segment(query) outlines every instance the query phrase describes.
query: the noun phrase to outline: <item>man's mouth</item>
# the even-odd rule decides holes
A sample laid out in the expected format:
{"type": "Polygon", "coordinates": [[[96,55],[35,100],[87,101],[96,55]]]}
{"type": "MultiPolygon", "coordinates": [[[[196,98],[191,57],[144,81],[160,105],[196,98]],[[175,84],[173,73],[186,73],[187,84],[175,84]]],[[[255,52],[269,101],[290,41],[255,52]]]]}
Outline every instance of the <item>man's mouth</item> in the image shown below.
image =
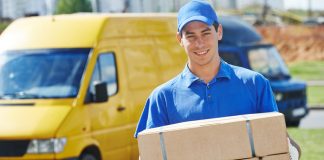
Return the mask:
{"type": "Polygon", "coordinates": [[[209,49],[207,50],[200,51],[194,52],[194,53],[198,55],[204,55],[208,53],[209,49]]]}

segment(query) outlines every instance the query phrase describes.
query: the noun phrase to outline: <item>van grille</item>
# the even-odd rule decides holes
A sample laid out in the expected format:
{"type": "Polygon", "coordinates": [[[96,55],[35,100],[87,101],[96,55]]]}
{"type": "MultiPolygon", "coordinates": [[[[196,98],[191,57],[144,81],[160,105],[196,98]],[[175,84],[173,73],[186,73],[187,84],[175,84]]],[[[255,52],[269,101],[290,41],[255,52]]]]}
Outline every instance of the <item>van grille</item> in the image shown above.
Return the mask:
{"type": "Polygon", "coordinates": [[[23,156],[26,152],[30,141],[28,140],[0,140],[0,157],[19,157],[23,156]]]}
{"type": "Polygon", "coordinates": [[[296,99],[306,98],[306,94],[305,90],[300,90],[296,91],[288,92],[284,93],[283,98],[283,100],[287,100],[296,99]]]}

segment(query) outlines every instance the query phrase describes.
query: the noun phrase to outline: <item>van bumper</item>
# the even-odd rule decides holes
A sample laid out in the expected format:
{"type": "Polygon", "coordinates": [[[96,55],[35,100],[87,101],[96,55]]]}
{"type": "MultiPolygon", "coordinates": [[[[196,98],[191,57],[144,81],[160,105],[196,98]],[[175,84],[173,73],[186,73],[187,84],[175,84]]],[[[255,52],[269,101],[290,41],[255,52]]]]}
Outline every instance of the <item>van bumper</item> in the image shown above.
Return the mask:
{"type": "Polygon", "coordinates": [[[282,112],[285,116],[285,118],[287,126],[298,126],[301,119],[306,116],[309,112],[309,110],[307,106],[301,106],[299,107],[293,107],[285,108],[287,109],[283,112],[282,112]]]}
{"type": "MultiPolygon", "coordinates": [[[[54,160],[57,159],[53,157],[55,156],[50,157],[44,156],[25,156],[23,157],[0,157],[0,160],[54,160]]],[[[79,160],[79,158],[77,157],[68,157],[70,158],[65,158],[59,160],[79,160]]]]}
{"type": "Polygon", "coordinates": [[[79,160],[79,158],[77,157],[73,157],[69,158],[65,158],[62,160],[79,160]]]}

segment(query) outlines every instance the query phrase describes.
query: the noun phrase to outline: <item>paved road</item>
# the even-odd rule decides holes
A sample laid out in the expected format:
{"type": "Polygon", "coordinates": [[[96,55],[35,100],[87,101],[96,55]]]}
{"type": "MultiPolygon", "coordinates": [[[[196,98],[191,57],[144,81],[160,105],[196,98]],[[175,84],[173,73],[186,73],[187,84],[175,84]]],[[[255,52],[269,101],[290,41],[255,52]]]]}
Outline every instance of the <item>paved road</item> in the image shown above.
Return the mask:
{"type": "Polygon", "coordinates": [[[312,86],[324,86],[324,80],[309,80],[308,82],[307,80],[307,85],[312,86]]]}
{"type": "Polygon", "coordinates": [[[324,109],[314,109],[310,110],[309,114],[304,118],[302,120],[299,127],[302,128],[308,128],[306,129],[315,128],[324,128],[324,109]]]}

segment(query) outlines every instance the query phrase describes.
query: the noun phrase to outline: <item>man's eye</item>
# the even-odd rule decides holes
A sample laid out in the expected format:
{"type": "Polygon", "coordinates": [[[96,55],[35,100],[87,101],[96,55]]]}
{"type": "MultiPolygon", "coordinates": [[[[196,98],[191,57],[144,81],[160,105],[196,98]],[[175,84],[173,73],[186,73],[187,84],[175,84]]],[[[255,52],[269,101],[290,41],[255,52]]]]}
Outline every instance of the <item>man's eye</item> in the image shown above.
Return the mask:
{"type": "Polygon", "coordinates": [[[208,32],[204,32],[206,33],[203,33],[203,35],[210,35],[212,33],[208,32]]]}
{"type": "Polygon", "coordinates": [[[187,39],[193,39],[195,37],[193,36],[186,36],[187,39]]]}

